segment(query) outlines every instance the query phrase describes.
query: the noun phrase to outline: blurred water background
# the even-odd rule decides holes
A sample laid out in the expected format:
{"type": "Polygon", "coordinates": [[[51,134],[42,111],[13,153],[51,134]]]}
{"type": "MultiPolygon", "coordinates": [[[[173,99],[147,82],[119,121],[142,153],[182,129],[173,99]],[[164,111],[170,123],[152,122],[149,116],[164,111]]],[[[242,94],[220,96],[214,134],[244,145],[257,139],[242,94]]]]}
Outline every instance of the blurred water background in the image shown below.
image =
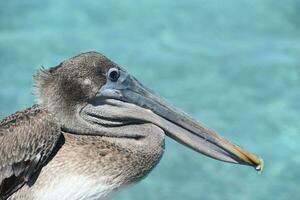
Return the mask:
{"type": "Polygon", "coordinates": [[[264,172],[260,174],[248,167],[232,165],[215,161],[193,152],[168,139],[165,154],[160,164],[144,181],[117,195],[116,200],[151,200],[155,199],[190,200],[204,199],[209,200],[275,200],[300,199],[299,187],[300,181],[300,94],[299,90],[300,78],[300,0],[277,1],[265,0],[240,1],[230,0],[190,0],[184,1],[164,0],[138,1],[124,0],[120,1],[114,0],[101,1],[97,0],[76,1],[70,0],[54,0],[50,1],[28,0],[24,1],[10,0],[0,2],[0,118],[34,104],[32,75],[42,66],[55,66],[63,60],[83,52],[93,50],[101,52],[128,70],[145,84],[191,115],[252,152],[264,158],[266,166],[264,172]]]}

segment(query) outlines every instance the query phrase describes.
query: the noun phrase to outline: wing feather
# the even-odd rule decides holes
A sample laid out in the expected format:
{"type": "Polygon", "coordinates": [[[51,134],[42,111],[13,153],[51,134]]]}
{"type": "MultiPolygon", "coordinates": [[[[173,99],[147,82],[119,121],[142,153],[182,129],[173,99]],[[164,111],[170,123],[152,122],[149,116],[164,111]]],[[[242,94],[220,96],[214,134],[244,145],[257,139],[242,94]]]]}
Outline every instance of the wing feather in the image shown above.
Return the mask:
{"type": "Polygon", "coordinates": [[[24,111],[16,113],[6,118],[0,122],[0,199],[5,199],[29,181],[29,180],[34,174],[38,172],[47,161],[58,141],[61,135],[60,128],[55,121],[54,117],[45,110],[36,105],[24,111]]]}

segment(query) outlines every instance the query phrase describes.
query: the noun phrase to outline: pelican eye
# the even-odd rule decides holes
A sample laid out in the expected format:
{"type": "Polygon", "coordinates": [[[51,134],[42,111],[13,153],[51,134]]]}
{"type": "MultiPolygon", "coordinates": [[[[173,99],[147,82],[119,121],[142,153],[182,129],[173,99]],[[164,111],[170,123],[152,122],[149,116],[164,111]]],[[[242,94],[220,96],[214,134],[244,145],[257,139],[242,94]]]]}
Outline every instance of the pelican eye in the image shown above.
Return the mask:
{"type": "Polygon", "coordinates": [[[108,76],[111,81],[116,82],[120,76],[120,74],[119,70],[115,68],[111,68],[108,73],[108,76]]]}

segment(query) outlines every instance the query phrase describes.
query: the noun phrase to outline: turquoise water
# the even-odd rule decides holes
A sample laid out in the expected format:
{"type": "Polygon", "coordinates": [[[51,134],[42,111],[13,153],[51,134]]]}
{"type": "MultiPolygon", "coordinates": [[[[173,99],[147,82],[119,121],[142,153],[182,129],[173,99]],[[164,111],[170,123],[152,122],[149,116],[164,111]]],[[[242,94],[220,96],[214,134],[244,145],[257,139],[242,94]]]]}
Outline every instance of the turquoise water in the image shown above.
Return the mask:
{"type": "Polygon", "coordinates": [[[197,119],[205,123],[236,143],[264,158],[266,167],[264,172],[260,174],[248,167],[232,165],[211,160],[179,145],[171,140],[167,140],[166,152],[160,164],[146,179],[137,185],[117,195],[116,200],[151,200],[155,199],[190,200],[251,200],[255,199],[274,200],[300,199],[299,189],[300,179],[300,91],[300,2],[296,0],[277,1],[265,0],[240,1],[202,0],[175,1],[171,0],[134,1],[126,0],[119,1],[115,0],[104,1],[92,0],[83,1],[55,0],[44,2],[37,0],[22,1],[10,0],[0,2],[0,118],[34,103],[32,75],[42,66],[53,66],[65,59],[85,51],[95,50],[103,53],[127,69],[145,84],[197,119]]]}

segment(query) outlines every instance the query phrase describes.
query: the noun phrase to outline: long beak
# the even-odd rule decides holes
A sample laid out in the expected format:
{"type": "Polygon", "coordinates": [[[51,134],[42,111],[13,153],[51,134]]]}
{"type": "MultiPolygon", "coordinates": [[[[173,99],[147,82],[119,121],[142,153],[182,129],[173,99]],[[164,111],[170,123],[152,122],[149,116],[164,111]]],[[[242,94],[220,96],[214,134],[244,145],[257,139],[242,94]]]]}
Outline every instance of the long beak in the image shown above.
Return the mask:
{"type": "Polygon", "coordinates": [[[263,167],[263,161],[254,155],[231,143],[222,137],[214,131],[209,129],[205,126],[183,113],[177,110],[160,97],[137,81],[136,79],[125,72],[123,72],[123,79],[121,76],[119,82],[114,86],[111,84],[102,88],[101,91],[102,95],[137,105],[138,106],[150,110],[160,117],[150,120],[163,129],[169,137],[186,146],[198,152],[215,159],[227,162],[245,165],[253,166],[256,170],[261,171],[263,167]]]}

